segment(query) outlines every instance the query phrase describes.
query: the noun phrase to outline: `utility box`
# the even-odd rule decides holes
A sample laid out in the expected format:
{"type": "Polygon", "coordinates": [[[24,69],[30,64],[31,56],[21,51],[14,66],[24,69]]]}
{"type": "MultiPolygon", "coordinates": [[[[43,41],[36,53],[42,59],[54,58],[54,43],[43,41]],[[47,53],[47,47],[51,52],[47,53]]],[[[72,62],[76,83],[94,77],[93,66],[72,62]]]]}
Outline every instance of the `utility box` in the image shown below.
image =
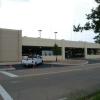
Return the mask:
{"type": "Polygon", "coordinates": [[[20,63],[22,58],[22,31],[21,30],[17,30],[7,29],[0,28],[0,64],[11,64],[20,63]]]}

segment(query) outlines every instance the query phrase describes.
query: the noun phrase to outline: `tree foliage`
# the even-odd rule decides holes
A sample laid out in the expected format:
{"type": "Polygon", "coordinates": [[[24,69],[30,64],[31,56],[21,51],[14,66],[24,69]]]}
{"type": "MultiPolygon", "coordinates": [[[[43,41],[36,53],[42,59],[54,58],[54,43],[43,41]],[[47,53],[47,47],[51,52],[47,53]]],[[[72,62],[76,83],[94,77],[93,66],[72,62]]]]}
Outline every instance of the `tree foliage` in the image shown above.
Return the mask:
{"type": "Polygon", "coordinates": [[[55,42],[54,46],[54,50],[53,48],[54,54],[55,55],[61,55],[61,48],[59,47],[58,46],[55,42]]]}
{"type": "Polygon", "coordinates": [[[90,14],[86,14],[87,20],[87,21],[84,26],[81,26],[80,24],[77,26],[74,25],[73,27],[73,31],[76,32],[80,32],[78,31],[82,32],[84,30],[93,30],[94,32],[95,34],[96,32],[96,36],[94,38],[95,42],[100,44],[100,0],[95,0],[95,2],[99,5],[94,9],[92,9],[90,14]]]}

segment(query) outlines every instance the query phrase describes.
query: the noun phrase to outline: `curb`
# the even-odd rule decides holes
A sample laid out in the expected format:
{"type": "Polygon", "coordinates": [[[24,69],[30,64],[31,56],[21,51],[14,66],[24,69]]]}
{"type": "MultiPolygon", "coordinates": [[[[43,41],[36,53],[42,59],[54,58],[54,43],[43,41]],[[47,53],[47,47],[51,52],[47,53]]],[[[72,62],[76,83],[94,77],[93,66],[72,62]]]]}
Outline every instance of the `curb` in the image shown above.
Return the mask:
{"type": "Polygon", "coordinates": [[[14,65],[9,64],[11,65],[1,65],[0,71],[9,71],[14,70],[16,69],[12,66],[14,65]]]}
{"type": "Polygon", "coordinates": [[[88,65],[91,65],[100,64],[100,62],[98,63],[88,63],[88,65]]]}
{"type": "Polygon", "coordinates": [[[66,64],[54,63],[48,63],[46,64],[56,65],[69,66],[73,65],[71,66],[83,65],[88,64],[88,61],[84,62],[86,63],[74,64],[66,64]]]}

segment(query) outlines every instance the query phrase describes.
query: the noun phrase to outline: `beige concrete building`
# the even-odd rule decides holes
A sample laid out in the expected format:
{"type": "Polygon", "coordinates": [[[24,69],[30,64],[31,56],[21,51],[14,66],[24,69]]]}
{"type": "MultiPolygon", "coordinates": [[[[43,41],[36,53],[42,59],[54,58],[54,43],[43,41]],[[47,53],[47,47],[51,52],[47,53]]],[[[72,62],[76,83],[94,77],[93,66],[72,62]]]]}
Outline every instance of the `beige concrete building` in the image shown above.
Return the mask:
{"type": "Polygon", "coordinates": [[[0,28],[0,64],[5,64],[6,63],[7,64],[12,63],[16,63],[21,62],[22,54],[22,41],[21,30],[17,30],[5,29],[0,28]]]}
{"type": "Polygon", "coordinates": [[[22,37],[21,32],[21,30],[17,30],[5,29],[0,28],[0,64],[6,63],[17,63],[21,62],[22,56],[28,55],[28,56],[36,54],[38,54],[42,55],[44,60],[52,61],[56,60],[56,58],[57,56],[57,60],[63,60],[71,58],[84,58],[89,59],[100,58],[100,44],[90,43],[86,42],[74,41],[58,40],[50,39],[37,38],[27,37],[22,37]],[[57,44],[58,48],[58,52],[57,55],[54,51],[54,47],[55,43],[57,44]]]}

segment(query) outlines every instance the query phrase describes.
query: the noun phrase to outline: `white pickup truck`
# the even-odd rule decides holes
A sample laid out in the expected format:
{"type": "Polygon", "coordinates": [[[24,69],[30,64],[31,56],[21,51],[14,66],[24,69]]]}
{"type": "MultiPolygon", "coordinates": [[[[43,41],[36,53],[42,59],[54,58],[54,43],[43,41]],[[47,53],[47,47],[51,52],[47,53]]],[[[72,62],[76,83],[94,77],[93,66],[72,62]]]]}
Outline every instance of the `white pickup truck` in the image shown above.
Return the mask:
{"type": "Polygon", "coordinates": [[[26,66],[31,66],[41,64],[43,64],[43,60],[41,56],[38,55],[30,58],[28,56],[24,56],[22,60],[22,64],[26,66]]]}

